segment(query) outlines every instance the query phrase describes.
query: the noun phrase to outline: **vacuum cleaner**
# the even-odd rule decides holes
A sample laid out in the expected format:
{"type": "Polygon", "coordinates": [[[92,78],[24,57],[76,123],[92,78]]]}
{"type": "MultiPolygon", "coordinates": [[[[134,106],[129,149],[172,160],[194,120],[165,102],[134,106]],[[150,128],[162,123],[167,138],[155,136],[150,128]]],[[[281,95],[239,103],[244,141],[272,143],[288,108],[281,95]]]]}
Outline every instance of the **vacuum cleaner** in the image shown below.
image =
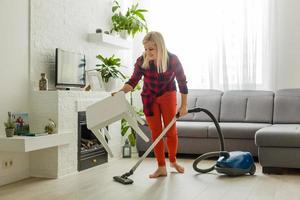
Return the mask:
{"type": "Polygon", "coordinates": [[[193,169],[200,173],[207,173],[215,170],[219,173],[224,174],[230,176],[237,176],[244,175],[248,173],[251,175],[255,175],[256,168],[253,157],[250,152],[234,151],[230,152],[224,151],[224,137],[221,131],[219,124],[211,112],[206,109],[200,108],[196,108],[189,111],[190,112],[204,112],[212,119],[217,130],[218,135],[220,142],[220,151],[210,152],[203,154],[194,160],[193,165],[193,169]],[[216,164],[206,169],[202,169],[198,167],[198,163],[208,158],[216,157],[220,156],[217,161],[216,164]]]}
{"type": "MultiPolygon", "coordinates": [[[[207,114],[213,121],[217,129],[217,130],[221,145],[221,150],[216,152],[209,152],[204,154],[200,156],[194,161],[193,166],[194,170],[200,173],[207,173],[215,169],[220,173],[226,174],[230,176],[234,176],[241,175],[248,173],[252,175],[255,173],[256,169],[252,155],[248,152],[239,152],[241,151],[228,152],[224,150],[224,138],[220,128],[219,124],[211,112],[206,109],[202,108],[196,108],[188,110],[188,113],[203,112],[207,114]],[[219,156],[217,163],[213,166],[207,169],[202,169],[197,167],[198,163],[203,160],[212,157],[216,157],[219,156]]],[[[132,175],[137,168],[148,155],[154,148],[156,144],[160,141],[176,121],[179,117],[179,113],[178,112],[174,118],[171,121],[164,129],[156,139],[150,146],[134,166],[126,173],[120,176],[114,176],[113,179],[118,182],[124,184],[132,184],[134,181],[128,177],[132,175]]]]}

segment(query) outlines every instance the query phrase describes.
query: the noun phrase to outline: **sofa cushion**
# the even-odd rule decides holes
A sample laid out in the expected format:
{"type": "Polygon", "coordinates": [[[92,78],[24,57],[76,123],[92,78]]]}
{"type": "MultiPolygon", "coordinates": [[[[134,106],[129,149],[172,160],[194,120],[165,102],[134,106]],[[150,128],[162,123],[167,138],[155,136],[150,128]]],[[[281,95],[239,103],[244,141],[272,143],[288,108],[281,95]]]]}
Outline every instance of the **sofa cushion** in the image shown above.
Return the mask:
{"type": "MultiPolygon", "coordinates": [[[[204,92],[197,97],[196,106],[197,107],[204,108],[210,111],[218,121],[219,119],[219,115],[220,111],[221,101],[222,92],[217,90],[209,90],[209,92],[204,92]]],[[[195,113],[195,118],[193,118],[197,121],[212,121],[208,115],[202,112],[198,113],[195,113]]]]}
{"type": "Polygon", "coordinates": [[[178,137],[182,137],[199,138],[207,138],[208,132],[208,127],[213,123],[211,122],[201,122],[183,121],[177,121],[176,123],[177,127],[178,137]]]}
{"type": "MultiPolygon", "coordinates": [[[[190,95],[188,95],[187,100],[187,109],[190,109],[195,108],[196,102],[196,96],[190,95]]],[[[194,119],[195,114],[193,113],[188,113],[188,114],[184,116],[179,118],[178,121],[193,121],[194,119]]],[[[181,97],[179,96],[176,98],[179,99],[177,105],[178,105],[178,109],[181,104],[181,97]]]]}
{"type": "Polygon", "coordinates": [[[296,147],[300,148],[300,124],[277,124],[269,127],[261,128],[263,129],[258,130],[255,136],[255,141],[257,146],[266,147],[287,147],[291,148],[296,147]]]}
{"type": "MultiPolygon", "coordinates": [[[[220,123],[221,130],[223,134],[225,139],[227,138],[230,139],[249,139],[254,140],[256,131],[262,128],[266,127],[271,126],[271,124],[261,123],[244,123],[246,122],[240,123],[236,123],[222,122],[224,123],[220,123]]],[[[214,125],[210,125],[208,129],[208,138],[217,138],[218,136],[217,131],[214,125]]]]}
{"type": "Polygon", "coordinates": [[[272,123],[273,113],[273,104],[274,99],[273,94],[269,96],[256,96],[248,97],[247,102],[246,117],[245,121],[248,122],[255,122],[268,123],[272,123]]]}
{"type": "MultiPolygon", "coordinates": [[[[187,98],[187,108],[190,109],[197,107],[200,107],[208,109],[212,111],[212,112],[216,117],[218,120],[220,106],[220,102],[221,96],[223,92],[218,90],[204,89],[190,89],[187,98]],[[198,100],[201,99],[200,101],[198,100]],[[196,104],[197,101],[197,106],[196,104]]],[[[202,113],[190,113],[185,116],[179,118],[178,121],[196,121],[194,120],[201,121],[211,121],[209,117],[202,113]]],[[[181,97],[179,92],[177,98],[177,102],[178,108],[181,104],[181,97]]]]}
{"type": "Polygon", "coordinates": [[[281,90],[278,90],[275,94],[274,106],[274,110],[273,123],[276,124],[282,124],[287,123],[296,124],[300,123],[300,89],[285,89],[281,90]]]}
{"type": "Polygon", "coordinates": [[[227,96],[223,96],[221,102],[221,106],[220,121],[225,122],[240,122],[244,121],[246,114],[246,107],[247,99],[243,97],[237,96],[233,96],[225,95],[227,96]]]}
{"type": "Polygon", "coordinates": [[[274,93],[270,91],[248,90],[233,90],[225,92],[223,96],[222,95],[221,106],[220,121],[225,122],[251,122],[270,123],[272,122],[273,104],[274,93]]]}

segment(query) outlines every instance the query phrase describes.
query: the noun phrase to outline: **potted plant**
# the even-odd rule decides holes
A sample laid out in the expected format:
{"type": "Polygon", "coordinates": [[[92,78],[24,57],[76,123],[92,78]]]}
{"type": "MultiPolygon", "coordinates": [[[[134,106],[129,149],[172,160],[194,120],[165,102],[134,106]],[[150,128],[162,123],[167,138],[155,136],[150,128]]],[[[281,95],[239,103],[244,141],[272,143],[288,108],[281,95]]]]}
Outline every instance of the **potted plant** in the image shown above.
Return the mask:
{"type": "Polygon", "coordinates": [[[97,69],[96,69],[99,73],[102,80],[103,85],[105,90],[109,92],[110,91],[112,91],[115,87],[117,78],[123,79],[127,78],[125,76],[119,69],[121,65],[120,60],[120,58],[118,58],[114,55],[113,55],[110,57],[105,57],[99,54],[95,57],[101,61],[101,64],[97,64],[97,69]]]}
{"type": "Polygon", "coordinates": [[[111,18],[112,22],[112,27],[111,32],[115,31],[116,32],[120,33],[125,32],[125,33],[134,37],[137,32],[141,32],[145,31],[148,32],[148,29],[146,21],[144,15],[145,12],[149,12],[147,10],[138,8],[139,4],[138,3],[134,4],[129,8],[128,7],[127,11],[125,15],[122,14],[120,5],[119,4],[117,0],[113,2],[112,10],[113,14],[111,18]]]}
{"type": "Polygon", "coordinates": [[[13,137],[15,131],[16,123],[11,119],[11,115],[9,111],[8,115],[9,115],[7,122],[4,122],[6,135],[8,137],[13,137]]]}
{"type": "MultiPolygon", "coordinates": [[[[129,142],[132,147],[134,147],[136,144],[136,132],[130,127],[128,122],[124,119],[122,119],[121,122],[121,134],[123,137],[127,134],[128,130],[129,132],[127,137],[129,142]]],[[[143,116],[144,116],[143,110],[142,109],[138,110],[138,109],[134,107],[134,108],[138,115],[143,116]]]]}

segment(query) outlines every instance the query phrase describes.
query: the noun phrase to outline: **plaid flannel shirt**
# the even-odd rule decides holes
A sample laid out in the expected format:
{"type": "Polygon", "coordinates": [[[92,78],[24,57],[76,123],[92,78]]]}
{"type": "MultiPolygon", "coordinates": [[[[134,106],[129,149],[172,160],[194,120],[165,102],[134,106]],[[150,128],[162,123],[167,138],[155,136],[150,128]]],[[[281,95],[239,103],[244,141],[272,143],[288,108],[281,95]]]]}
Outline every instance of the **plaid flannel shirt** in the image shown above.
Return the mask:
{"type": "Polygon", "coordinates": [[[176,91],[175,77],[181,94],[187,94],[188,92],[186,77],[184,71],[180,62],[176,55],[168,53],[169,58],[168,63],[168,67],[165,73],[158,73],[157,68],[153,61],[150,61],[148,69],[142,68],[143,60],[143,56],[140,56],[137,60],[134,66],[134,71],[130,79],[126,83],[130,85],[134,88],[138,83],[142,76],[144,77],[144,82],[142,91],[141,95],[143,104],[143,111],[146,116],[153,116],[152,107],[153,103],[156,97],[160,96],[169,91],[176,91]]]}

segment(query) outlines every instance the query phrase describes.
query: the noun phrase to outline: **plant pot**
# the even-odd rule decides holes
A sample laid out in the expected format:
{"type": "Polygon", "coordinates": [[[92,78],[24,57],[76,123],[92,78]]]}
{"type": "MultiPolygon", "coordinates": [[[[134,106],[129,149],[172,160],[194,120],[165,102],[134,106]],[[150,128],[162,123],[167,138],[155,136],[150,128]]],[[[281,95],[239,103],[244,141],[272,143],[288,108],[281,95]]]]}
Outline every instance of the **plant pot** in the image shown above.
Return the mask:
{"type": "Polygon", "coordinates": [[[116,79],[110,78],[109,78],[108,82],[103,81],[105,80],[102,81],[103,87],[106,92],[111,92],[115,90],[116,89],[117,81],[116,79]]]}
{"type": "Polygon", "coordinates": [[[126,30],[123,30],[119,33],[121,38],[126,39],[127,39],[128,35],[126,30]]]}
{"type": "Polygon", "coordinates": [[[119,37],[120,35],[120,33],[115,31],[113,31],[110,33],[112,36],[119,37]]]}
{"type": "Polygon", "coordinates": [[[5,130],[7,138],[8,137],[13,137],[14,133],[14,130],[16,129],[12,128],[6,128],[5,130]]]}

